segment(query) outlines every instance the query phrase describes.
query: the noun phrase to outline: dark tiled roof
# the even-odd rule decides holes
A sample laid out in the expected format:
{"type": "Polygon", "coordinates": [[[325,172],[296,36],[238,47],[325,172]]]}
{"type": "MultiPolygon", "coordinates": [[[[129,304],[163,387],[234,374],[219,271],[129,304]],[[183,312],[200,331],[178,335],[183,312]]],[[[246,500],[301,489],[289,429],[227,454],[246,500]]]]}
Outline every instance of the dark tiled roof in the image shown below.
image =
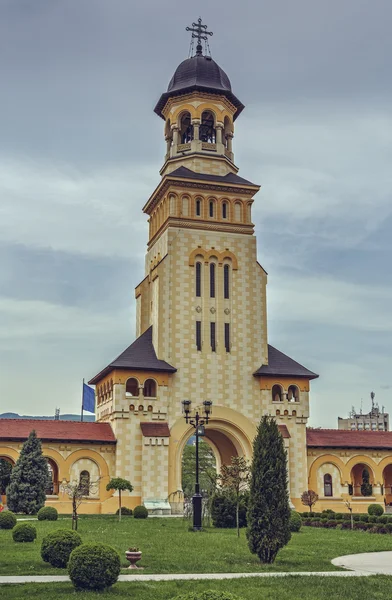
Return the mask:
{"type": "Polygon", "coordinates": [[[167,422],[141,422],[140,425],[144,437],[170,437],[170,432],[169,427],[167,422]]]}
{"type": "Polygon", "coordinates": [[[283,438],[287,438],[287,439],[291,437],[291,436],[286,425],[278,425],[278,428],[283,438]]]}
{"type": "Polygon", "coordinates": [[[309,379],[319,378],[317,374],[309,370],[291,358],[270,345],[268,345],[268,365],[263,365],[253,374],[256,376],[260,375],[271,376],[282,376],[301,377],[309,379]]]}
{"type": "Polygon", "coordinates": [[[347,448],[392,449],[392,432],[378,431],[369,431],[326,429],[313,429],[309,428],[307,431],[307,447],[314,447],[347,448]]]}
{"type": "Polygon", "coordinates": [[[237,109],[234,118],[236,118],[245,107],[234,94],[231,89],[231,84],[227,75],[211,57],[207,56],[194,56],[183,61],[177,68],[168,86],[167,92],[162,94],[154,110],[160,116],[164,118],[162,114],[162,110],[170,97],[186,94],[195,91],[203,91],[226,96],[229,100],[237,109]]]}
{"type": "Polygon", "coordinates": [[[260,187],[247,180],[239,176],[234,173],[229,173],[224,176],[200,173],[195,172],[183,166],[181,166],[167,175],[168,178],[175,177],[217,182],[222,183],[242,185],[248,185],[260,187]]]}
{"type": "Polygon", "coordinates": [[[37,435],[42,441],[73,442],[82,442],[108,444],[116,444],[116,439],[109,423],[82,422],[78,421],[46,420],[32,419],[0,419],[0,441],[25,441],[28,437],[31,431],[35,430],[37,435]]]}
{"type": "Polygon", "coordinates": [[[158,359],[152,341],[152,326],[151,326],[138,338],[122,353],[104,369],[89,381],[89,384],[96,384],[107,374],[114,369],[118,368],[134,370],[143,370],[165,372],[171,373],[176,372],[175,368],[166,362],[158,359]]]}

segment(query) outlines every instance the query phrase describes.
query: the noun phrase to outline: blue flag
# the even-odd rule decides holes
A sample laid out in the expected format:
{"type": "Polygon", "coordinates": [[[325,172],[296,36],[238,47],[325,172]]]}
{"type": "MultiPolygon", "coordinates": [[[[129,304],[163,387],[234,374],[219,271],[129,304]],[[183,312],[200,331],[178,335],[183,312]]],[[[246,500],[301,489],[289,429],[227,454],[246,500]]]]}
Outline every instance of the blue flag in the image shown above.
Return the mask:
{"type": "Polygon", "coordinates": [[[87,384],[83,383],[83,395],[82,406],[83,410],[94,413],[95,411],[95,390],[90,387],[87,384]]]}

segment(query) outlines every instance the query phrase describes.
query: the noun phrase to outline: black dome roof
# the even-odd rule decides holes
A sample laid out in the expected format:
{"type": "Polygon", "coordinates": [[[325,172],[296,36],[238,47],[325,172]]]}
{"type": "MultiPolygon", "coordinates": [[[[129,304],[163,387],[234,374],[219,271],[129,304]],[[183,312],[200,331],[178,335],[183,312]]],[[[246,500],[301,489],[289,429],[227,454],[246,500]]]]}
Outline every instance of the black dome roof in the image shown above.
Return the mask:
{"type": "Polygon", "coordinates": [[[184,89],[195,86],[199,88],[203,87],[209,89],[213,88],[218,91],[227,91],[231,92],[231,84],[227,75],[211,57],[201,56],[196,55],[182,62],[177,68],[168,86],[167,92],[171,92],[184,89]]]}
{"type": "Polygon", "coordinates": [[[237,109],[234,119],[238,116],[244,107],[242,103],[232,93],[230,80],[227,75],[210,56],[196,55],[183,61],[177,68],[168,86],[167,92],[162,95],[154,110],[160,116],[164,118],[161,112],[165,105],[169,97],[185,94],[197,90],[226,96],[237,109]]]}

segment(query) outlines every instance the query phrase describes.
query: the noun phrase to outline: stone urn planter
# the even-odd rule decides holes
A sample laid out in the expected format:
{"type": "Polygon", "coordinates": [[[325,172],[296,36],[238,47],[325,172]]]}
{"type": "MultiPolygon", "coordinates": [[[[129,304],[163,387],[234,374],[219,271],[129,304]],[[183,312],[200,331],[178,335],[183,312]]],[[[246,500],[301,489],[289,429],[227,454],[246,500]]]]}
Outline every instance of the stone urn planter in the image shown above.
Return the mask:
{"type": "Polygon", "coordinates": [[[143,569],[143,567],[139,567],[135,564],[141,559],[142,555],[142,552],[137,548],[129,548],[126,552],[125,554],[127,559],[130,563],[129,569],[143,569]]]}

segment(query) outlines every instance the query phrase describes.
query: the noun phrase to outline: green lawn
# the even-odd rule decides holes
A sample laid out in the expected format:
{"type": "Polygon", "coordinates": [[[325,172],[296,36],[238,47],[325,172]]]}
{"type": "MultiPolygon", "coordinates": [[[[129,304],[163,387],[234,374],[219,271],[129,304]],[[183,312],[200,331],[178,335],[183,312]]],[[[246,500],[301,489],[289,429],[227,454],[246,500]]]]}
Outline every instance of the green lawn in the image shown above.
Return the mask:
{"type": "MultiPolygon", "coordinates": [[[[128,565],[123,554],[129,546],[139,546],[143,553],[141,564],[145,573],[196,573],[282,571],[327,571],[337,569],[329,562],[332,558],[342,555],[362,552],[392,550],[392,535],[370,534],[365,532],[304,527],[299,533],[294,534],[289,544],[278,555],[276,562],[272,565],[260,565],[257,558],[248,551],[244,530],[239,541],[234,530],[209,529],[196,533],[188,530],[188,522],[181,519],[158,519],[136,520],[125,516],[120,524],[115,517],[82,517],[79,521],[79,531],[84,542],[99,541],[110,544],[118,550],[124,559],[124,568],[128,565]]],[[[12,541],[12,531],[0,530],[0,575],[63,574],[65,570],[52,568],[40,558],[40,547],[43,536],[50,531],[60,528],[71,528],[71,519],[62,519],[56,522],[34,522],[39,537],[34,543],[18,544],[12,541]]]]}
{"type": "Polygon", "coordinates": [[[124,583],[118,583],[112,588],[104,593],[84,592],[75,593],[70,583],[58,584],[29,584],[0,587],[1,597],[10,600],[24,600],[28,596],[29,600],[41,600],[45,598],[52,600],[91,600],[102,597],[115,600],[169,600],[181,593],[211,589],[230,592],[238,595],[245,600],[389,600],[392,596],[392,577],[329,578],[315,577],[299,577],[293,576],[288,578],[274,578],[262,579],[252,578],[244,580],[232,580],[204,582],[178,582],[140,583],[136,582],[124,583]]]}

